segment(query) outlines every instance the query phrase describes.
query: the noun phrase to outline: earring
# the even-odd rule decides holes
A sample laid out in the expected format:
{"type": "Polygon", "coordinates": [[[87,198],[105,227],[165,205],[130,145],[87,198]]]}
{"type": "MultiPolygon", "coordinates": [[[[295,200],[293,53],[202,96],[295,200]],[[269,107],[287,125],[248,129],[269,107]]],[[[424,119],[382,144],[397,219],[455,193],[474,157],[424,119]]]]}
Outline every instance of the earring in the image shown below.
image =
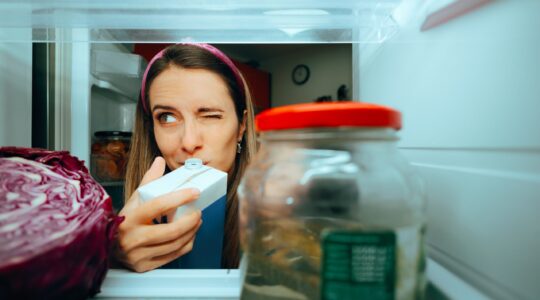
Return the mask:
{"type": "Polygon", "coordinates": [[[241,153],[242,148],[241,143],[242,142],[238,142],[237,145],[237,152],[238,154],[241,153]]]}

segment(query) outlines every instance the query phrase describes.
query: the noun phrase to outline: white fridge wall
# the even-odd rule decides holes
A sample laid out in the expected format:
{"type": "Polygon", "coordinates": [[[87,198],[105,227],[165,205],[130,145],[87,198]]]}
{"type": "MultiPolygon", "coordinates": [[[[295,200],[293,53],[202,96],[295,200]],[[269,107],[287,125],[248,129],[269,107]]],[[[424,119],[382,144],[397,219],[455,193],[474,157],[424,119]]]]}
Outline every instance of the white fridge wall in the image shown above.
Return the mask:
{"type": "MultiPolygon", "coordinates": [[[[0,146],[20,146],[31,147],[32,105],[32,44],[28,43],[20,43],[2,42],[0,45],[0,146]]],[[[31,35],[31,30],[21,29],[18,34],[29,36],[31,35]]]]}
{"type": "Polygon", "coordinates": [[[496,1],[443,25],[424,32],[418,31],[424,16],[412,19],[390,40],[380,45],[362,45],[359,49],[361,59],[359,85],[361,100],[389,105],[401,110],[404,115],[404,128],[401,133],[401,148],[426,181],[428,197],[428,253],[433,259],[491,296],[500,299],[537,299],[540,295],[540,196],[540,73],[540,36],[539,1],[496,1]]]}

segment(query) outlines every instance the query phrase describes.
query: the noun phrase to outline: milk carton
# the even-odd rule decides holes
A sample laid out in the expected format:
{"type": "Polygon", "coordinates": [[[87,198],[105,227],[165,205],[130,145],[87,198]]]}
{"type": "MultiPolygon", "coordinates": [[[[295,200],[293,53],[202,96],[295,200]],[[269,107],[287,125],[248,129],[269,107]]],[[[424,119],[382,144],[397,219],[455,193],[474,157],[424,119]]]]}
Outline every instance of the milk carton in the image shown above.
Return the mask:
{"type": "Polygon", "coordinates": [[[174,219],[198,209],[202,211],[202,217],[203,223],[196,234],[195,241],[192,251],[166,266],[169,268],[208,269],[220,268],[225,218],[226,203],[227,173],[204,165],[200,159],[188,159],[183,166],[139,188],[138,191],[142,201],[148,201],[159,196],[176,190],[188,188],[198,188],[201,193],[198,199],[177,209],[174,215],[174,219]]]}

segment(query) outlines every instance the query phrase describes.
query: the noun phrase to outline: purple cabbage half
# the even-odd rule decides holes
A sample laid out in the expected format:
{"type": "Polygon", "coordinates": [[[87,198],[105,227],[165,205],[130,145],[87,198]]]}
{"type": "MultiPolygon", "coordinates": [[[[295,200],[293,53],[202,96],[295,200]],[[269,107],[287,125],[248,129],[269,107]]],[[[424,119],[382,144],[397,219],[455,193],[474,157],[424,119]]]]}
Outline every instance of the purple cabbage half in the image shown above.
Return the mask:
{"type": "Polygon", "coordinates": [[[94,181],[81,161],[71,155],[66,151],[52,151],[37,149],[10,147],[0,147],[0,299],[84,299],[99,292],[108,268],[108,258],[117,229],[123,219],[114,215],[111,199],[102,187],[94,181]]]}

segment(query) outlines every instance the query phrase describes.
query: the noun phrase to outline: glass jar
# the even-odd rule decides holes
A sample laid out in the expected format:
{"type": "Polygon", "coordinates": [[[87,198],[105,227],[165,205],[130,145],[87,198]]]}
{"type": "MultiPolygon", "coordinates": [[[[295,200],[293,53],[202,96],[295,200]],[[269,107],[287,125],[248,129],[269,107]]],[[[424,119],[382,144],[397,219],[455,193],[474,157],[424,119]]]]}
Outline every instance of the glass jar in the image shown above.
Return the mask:
{"type": "Polygon", "coordinates": [[[239,190],[240,210],[240,240],[247,262],[247,267],[242,292],[243,299],[422,299],[425,288],[425,270],[424,237],[426,220],[424,199],[421,181],[398,151],[396,131],[401,127],[400,113],[388,107],[354,102],[339,103],[303,104],[277,108],[261,113],[256,120],[261,147],[245,174],[239,190]]]}
{"type": "Polygon", "coordinates": [[[100,131],[94,133],[94,139],[91,150],[91,168],[92,174],[98,181],[102,183],[120,181],[124,180],[130,144],[131,132],[113,131],[100,131]]]}

